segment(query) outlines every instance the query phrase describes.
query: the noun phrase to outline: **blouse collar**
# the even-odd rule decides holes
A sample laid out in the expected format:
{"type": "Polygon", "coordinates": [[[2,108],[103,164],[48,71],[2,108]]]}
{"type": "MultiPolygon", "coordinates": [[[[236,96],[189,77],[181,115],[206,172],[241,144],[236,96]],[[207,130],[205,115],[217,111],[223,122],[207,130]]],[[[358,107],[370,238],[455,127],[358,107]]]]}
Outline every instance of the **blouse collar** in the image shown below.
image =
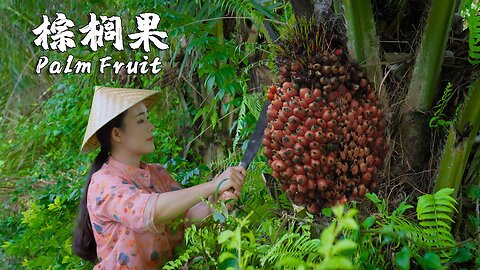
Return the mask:
{"type": "Polygon", "coordinates": [[[141,161],[140,162],[140,167],[131,166],[131,165],[122,162],[110,155],[109,154],[108,164],[113,167],[120,170],[124,175],[132,180],[137,180],[140,178],[144,180],[149,180],[150,178],[150,173],[148,164],[141,161]]]}

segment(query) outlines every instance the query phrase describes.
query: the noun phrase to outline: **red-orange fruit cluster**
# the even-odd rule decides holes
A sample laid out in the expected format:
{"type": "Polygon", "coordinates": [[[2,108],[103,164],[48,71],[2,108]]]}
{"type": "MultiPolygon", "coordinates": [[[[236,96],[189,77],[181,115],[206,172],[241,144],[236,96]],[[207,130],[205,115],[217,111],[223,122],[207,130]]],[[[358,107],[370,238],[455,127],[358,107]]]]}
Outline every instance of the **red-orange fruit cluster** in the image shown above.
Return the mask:
{"type": "Polygon", "coordinates": [[[324,207],[362,198],[369,191],[375,188],[377,182],[379,169],[383,166],[383,161],[387,148],[385,140],[385,121],[383,112],[371,83],[361,71],[357,63],[350,60],[341,47],[326,50],[319,56],[303,64],[299,61],[282,61],[279,66],[280,74],[276,83],[269,87],[267,96],[271,103],[266,111],[268,120],[263,139],[264,153],[268,158],[268,163],[273,169],[272,175],[280,180],[282,189],[295,204],[305,206],[310,213],[316,214],[324,207]]]}

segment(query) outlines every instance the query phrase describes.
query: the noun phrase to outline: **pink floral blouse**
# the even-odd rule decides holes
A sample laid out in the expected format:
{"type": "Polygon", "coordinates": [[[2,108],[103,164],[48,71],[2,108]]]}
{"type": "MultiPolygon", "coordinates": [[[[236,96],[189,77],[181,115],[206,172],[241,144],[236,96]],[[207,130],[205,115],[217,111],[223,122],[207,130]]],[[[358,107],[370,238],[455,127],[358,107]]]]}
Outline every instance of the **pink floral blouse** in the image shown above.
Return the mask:
{"type": "MultiPolygon", "coordinates": [[[[93,269],[156,269],[172,257],[174,246],[183,241],[184,231],[184,226],[178,226],[176,232],[168,225],[162,224],[156,227],[153,222],[154,209],[158,195],[163,192],[173,191],[182,187],[171,177],[162,165],[154,163],[149,164],[141,162],[140,168],[123,163],[109,155],[109,161],[104,164],[100,170],[93,174],[88,190],[87,199],[87,206],[96,243],[99,262],[93,269]]],[[[181,218],[187,217],[200,208],[209,206],[202,202],[185,211],[181,218]]]]}

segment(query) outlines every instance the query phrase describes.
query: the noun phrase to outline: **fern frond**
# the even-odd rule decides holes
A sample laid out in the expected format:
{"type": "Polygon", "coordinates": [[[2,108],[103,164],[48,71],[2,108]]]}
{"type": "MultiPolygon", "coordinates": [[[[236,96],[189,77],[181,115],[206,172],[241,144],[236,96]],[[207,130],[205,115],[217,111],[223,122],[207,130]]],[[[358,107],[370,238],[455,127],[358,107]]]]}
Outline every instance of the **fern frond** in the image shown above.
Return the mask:
{"type": "Polygon", "coordinates": [[[433,194],[427,194],[419,197],[417,207],[417,218],[422,229],[423,243],[420,243],[428,249],[434,248],[440,250],[439,254],[443,263],[453,256],[453,248],[456,243],[450,231],[451,230],[450,223],[454,221],[450,217],[454,210],[456,211],[455,204],[457,203],[451,195],[454,190],[450,188],[444,188],[433,194]]]}
{"type": "Polygon", "coordinates": [[[252,2],[253,1],[247,0],[214,0],[215,4],[221,6],[222,10],[227,12],[231,12],[241,16],[250,18],[255,26],[258,28],[260,33],[261,33],[268,39],[270,38],[263,22],[264,16],[261,12],[259,12],[252,2]]]}
{"type": "Polygon", "coordinates": [[[467,1],[464,8],[465,8],[467,13],[466,19],[469,30],[469,39],[468,37],[469,49],[468,53],[469,55],[469,62],[473,65],[480,64],[480,18],[479,14],[480,12],[480,8],[477,4],[473,4],[472,1],[467,1]]]}
{"type": "Polygon", "coordinates": [[[451,121],[441,119],[445,117],[444,113],[443,113],[448,103],[453,95],[453,93],[452,84],[449,82],[446,87],[441,98],[433,108],[434,112],[434,116],[430,119],[429,124],[430,127],[439,127],[437,126],[449,127],[451,123],[451,121]]]}
{"type": "Polygon", "coordinates": [[[227,157],[221,156],[216,157],[210,162],[206,165],[211,169],[209,170],[216,172],[220,172],[224,169],[229,166],[236,166],[239,162],[241,158],[242,154],[242,153],[241,149],[235,149],[232,151],[229,149],[227,149],[228,153],[227,157]]]}
{"type": "Polygon", "coordinates": [[[241,131],[243,130],[246,123],[245,114],[246,116],[246,112],[245,95],[240,106],[240,110],[237,122],[237,127],[235,136],[233,144],[233,148],[236,149],[241,136],[241,131]]]}
{"type": "Polygon", "coordinates": [[[263,93],[259,92],[254,92],[256,93],[250,94],[245,96],[245,103],[249,110],[256,119],[258,119],[264,103],[263,93]]]}
{"type": "Polygon", "coordinates": [[[216,0],[218,1],[214,1],[216,5],[220,5],[221,8],[227,12],[231,12],[236,14],[240,14],[245,16],[249,16],[251,11],[253,10],[253,6],[249,0],[242,0],[238,1],[228,0],[216,0]]]}
{"type": "Polygon", "coordinates": [[[192,257],[192,254],[196,254],[200,252],[200,248],[196,245],[190,245],[185,251],[182,255],[178,256],[178,258],[174,260],[166,262],[162,269],[166,270],[181,269],[184,264],[192,257]]]}
{"type": "Polygon", "coordinates": [[[237,122],[237,127],[235,136],[233,144],[235,150],[241,138],[242,132],[245,127],[247,122],[246,120],[247,108],[250,113],[258,120],[263,104],[263,93],[257,92],[252,94],[248,94],[244,92],[242,102],[240,106],[240,110],[237,122]]]}
{"type": "Polygon", "coordinates": [[[320,244],[321,244],[319,239],[310,239],[310,234],[287,233],[275,244],[265,256],[261,258],[261,265],[265,267],[265,264],[272,264],[273,262],[277,262],[286,257],[297,258],[303,260],[306,256],[316,254],[319,256],[318,251],[320,244]]]}

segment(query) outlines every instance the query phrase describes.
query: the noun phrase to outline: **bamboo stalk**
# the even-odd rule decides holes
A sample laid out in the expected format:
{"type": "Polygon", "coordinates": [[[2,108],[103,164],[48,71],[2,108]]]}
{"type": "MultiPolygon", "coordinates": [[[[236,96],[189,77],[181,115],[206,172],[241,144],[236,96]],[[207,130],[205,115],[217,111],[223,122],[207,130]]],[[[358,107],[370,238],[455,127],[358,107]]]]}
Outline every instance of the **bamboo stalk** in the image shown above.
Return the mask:
{"type": "Polygon", "coordinates": [[[422,37],[422,41],[418,50],[415,64],[407,95],[407,111],[413,110],[428,111],[432,106],[437,93],[437,88],[448,37],[451,29],[451,25],[456,1],[432,1],[426,24],[422,37]]]}
{"type": "Polygon", "coordinates": [[[466,99],[464,103],[464,108],[461,113],[458,123],[450,127],[449,133],[442,157],[434,190],[436,191],[447,187],[455,189],[454,194],[451,196],[457,197],[464,173],[472,147],[480,126],[480,101],[480,79],[478,79],[471,84],[472,95],[466,99]],[[459,136],[468,126],[471,126],[469,133],[464,137],[459,136]],[[460,134],[455,130],[457,129],[460,133],[460,134]]]}

